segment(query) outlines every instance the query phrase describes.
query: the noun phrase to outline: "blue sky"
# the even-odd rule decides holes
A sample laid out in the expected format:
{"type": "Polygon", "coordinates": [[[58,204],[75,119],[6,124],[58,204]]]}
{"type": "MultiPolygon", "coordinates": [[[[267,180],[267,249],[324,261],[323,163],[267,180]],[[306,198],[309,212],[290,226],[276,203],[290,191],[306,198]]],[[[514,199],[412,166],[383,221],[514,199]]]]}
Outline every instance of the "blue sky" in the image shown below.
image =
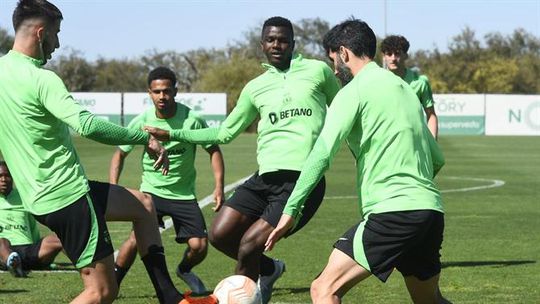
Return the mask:
{"type": "MultiPolygon", "coordinates": [[[[243,38],[244,31],[259,26],[268,17],[279,15],[286,17],[294,22],[304,18],[320,17],[333,25],[353,15],[367,22],[379,37],[385,36],[385,29],[388,34],[402,34],[411,41],[411,50],[439,48],[444,51],[451,39],[467,26],[475,30],[477,38],[482,38],[485,33],[497,31],[506,35],[521,27],[540,38],[540,0],[493,0],[489,1],[471,0],[325,0],[228,0],[176,0],[58,0],[53,2],[62,10],[64,17],[60,36],[61,48],[56,52],[63,53],[70,47],[79,50],[91,61],[101,56],[107,58],[133,58],[150,49],[184,51],[200,48],[219,48],[243,38]]],[[[11,16],[17,0],[0,0],[0,26],[13,34],[11,16]]]]}

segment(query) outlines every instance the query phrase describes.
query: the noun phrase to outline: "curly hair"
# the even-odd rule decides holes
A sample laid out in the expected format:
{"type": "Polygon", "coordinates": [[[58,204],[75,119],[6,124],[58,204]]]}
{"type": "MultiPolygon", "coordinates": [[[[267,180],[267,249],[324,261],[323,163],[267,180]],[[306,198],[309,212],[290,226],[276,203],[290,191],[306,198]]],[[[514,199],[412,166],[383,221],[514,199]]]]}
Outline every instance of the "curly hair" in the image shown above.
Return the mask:
{"type": "Polygon", "coordinates": [[[399,52],[405,54],[408,52],[410,45],[408,41],[405,37],[398,35],[390,35],[392,36],[387,36],[381,43],[381,49],[382,53],[386,53],[399,52]]]}

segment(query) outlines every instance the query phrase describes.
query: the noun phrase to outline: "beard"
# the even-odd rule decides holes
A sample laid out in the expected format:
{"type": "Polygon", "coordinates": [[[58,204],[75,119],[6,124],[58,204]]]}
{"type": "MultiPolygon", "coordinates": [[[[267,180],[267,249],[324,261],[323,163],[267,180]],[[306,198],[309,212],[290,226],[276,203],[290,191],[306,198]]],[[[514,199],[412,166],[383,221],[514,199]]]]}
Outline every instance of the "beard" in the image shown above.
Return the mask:
{"type": "Polygon", "coordinates": [[[338,71],[337,75],[336,75],[341,82],[343,86],[347,85],[354,77],[350,68],[346,66],[339,56],[337,58],[337,71],[338,71]]]}

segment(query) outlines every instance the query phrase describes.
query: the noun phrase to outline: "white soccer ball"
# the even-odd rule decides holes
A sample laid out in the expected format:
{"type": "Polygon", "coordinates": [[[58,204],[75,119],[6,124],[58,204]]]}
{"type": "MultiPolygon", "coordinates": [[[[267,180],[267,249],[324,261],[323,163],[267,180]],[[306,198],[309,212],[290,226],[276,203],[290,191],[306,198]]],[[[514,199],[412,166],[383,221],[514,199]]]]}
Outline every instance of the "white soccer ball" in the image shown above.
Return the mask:
{"type": "Polygon", "coordinates": [[[217,298],[220,304],[262,304],[262,299],[261,294],[256,282],[245,276],[239,275],[232,275],[220,281],[214,290],[214,294],[217,298]]]}

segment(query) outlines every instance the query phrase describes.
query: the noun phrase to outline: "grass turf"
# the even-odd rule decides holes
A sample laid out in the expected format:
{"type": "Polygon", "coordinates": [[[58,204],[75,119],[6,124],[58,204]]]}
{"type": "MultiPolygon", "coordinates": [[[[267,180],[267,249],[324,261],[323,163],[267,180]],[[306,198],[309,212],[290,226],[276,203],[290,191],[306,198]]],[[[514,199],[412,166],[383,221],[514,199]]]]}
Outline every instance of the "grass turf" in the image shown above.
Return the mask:
{"type": "MultiPolygon", "coordinates": [[[[540,303],[540,244],[540,137],[483,137],[451,136],[439,139],[448,162],[436,179],[443,193],[446,211],[446,229],[442,253],[443,269],[440,283],[443,294],[454,303],[540,303]],[[489,185],[491,180],[501,180],[506,183],[500,187],[476,190],[451,192],[452,190],[489,185]]],[[[296,235],[280,242],[270,255],[287,261],[287,271],[275,286],[272,303],[309,303],[309,284],[326,263],[334,241],[360,218],[355,198],[355,167],[349,152],[344,146],[335,159],[327,175],[327,189],[325,201],[309,225],[296,235]]],[[[76,296],[83,286],[76,272],[41,272],[33,271],[28,279],[14,279],[7,273],[0,274],[0,303],[66,303],[76,296]]],[[[343,303],[411,303],[399,272],[394,273],[385,285],[372,277],[353,288],[343,299],[343,303]]],[[[226,185],[254,172],[257,168],[255,157],[256,135],[242,135],[232,143],[223,147],[226,165],[226,185]]],[[[75,137],[76,148],[89,178],[107,182],[109,160],[115,148],[75,137]]],[[[122,285],[117,303],[157,303],[154,293],[141,261],[137,260],[122,285]]],[[[213,287],[223,278],[234,272],[234,262],[210,247],[207,259],[195,270],[209,287],[213,287]]],[[[200,200],[212,192],[213,179],[207,154],[199,148],[197,159],[198,175],[197,188],[200,200]]],[[[177,287],[182,291],[188,287],[174,275],[174,270],[186,246],[175,244],[172,229],[163,233],[169,269],[177,287]]],[[[120,183],[137,189],[140,179],[140,149],[134,151],[127,160],[120,183]]],[[[128,234],[131,225],[123,223],[110,223],[109,228],[116,248],[128,234]]],[[[204,210],[208,225],[212,221],[213,213],[208,205],[204,210]]],[[[61,264],[68,260],[61,254],[57,260],[61,264]]]]}

